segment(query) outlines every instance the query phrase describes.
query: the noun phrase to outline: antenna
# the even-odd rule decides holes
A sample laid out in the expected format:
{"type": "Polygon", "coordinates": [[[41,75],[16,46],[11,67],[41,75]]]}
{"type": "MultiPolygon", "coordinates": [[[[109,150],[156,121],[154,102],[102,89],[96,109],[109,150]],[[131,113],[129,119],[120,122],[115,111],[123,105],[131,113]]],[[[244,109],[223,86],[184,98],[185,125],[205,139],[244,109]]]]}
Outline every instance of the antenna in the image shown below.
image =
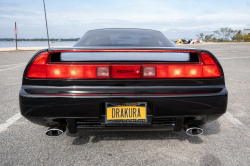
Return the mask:
{"type": "Polygon", "coordinates": [[[46,25],[47,33],[48,47],[50,48],[49,40],[48,27],[47,22],[46,11],[45,4],[45,0],[43,0],[44,8],[45,17],[46,25]]]}

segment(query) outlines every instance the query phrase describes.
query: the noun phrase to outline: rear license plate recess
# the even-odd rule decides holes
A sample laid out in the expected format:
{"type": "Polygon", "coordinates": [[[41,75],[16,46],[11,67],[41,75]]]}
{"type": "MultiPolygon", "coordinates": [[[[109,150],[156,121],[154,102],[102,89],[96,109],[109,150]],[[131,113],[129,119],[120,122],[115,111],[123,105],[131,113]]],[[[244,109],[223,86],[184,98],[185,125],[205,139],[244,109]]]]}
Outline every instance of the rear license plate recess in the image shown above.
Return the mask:
{"type": "Polygon", "coordinates": [[[119,123],[123,122],[124,123],[137,123],[135,122],[142,123],[147,122],[147,103],[145,102],[133,102],[129,103],[113,102],[106,102],[106,123],[119,123]]]}

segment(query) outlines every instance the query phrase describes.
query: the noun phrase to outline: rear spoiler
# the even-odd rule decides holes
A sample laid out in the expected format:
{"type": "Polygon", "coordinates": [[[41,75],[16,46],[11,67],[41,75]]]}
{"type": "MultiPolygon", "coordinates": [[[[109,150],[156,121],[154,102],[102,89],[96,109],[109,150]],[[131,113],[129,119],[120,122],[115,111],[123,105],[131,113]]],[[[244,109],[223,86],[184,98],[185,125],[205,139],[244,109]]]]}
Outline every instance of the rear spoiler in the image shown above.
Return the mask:
{"type": "Polygon", "coordinates": [[[138,62],[165,62],[167,61],[172,62],[170,61],[177,62],[177,61],[188,62],[190,59],[190,54],[188,53],[184,53],[164,52],[114,52],[63,52],[61,53],[60,54],[60,62],[131,62],[129,61],[138,62]]]}

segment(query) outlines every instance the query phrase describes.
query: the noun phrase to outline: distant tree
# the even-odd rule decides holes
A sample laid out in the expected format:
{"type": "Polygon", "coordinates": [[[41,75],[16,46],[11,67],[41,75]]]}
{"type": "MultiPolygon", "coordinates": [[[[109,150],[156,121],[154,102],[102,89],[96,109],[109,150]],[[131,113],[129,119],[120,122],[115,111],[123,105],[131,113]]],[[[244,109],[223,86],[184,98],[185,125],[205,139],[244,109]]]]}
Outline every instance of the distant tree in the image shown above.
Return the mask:
{"type": "Polygon", "coordinates": [[[226,31],[224,40],[228,39],[232,39],[233,33],[234,35],[234,30],[230,29],[232,28],[227,28],[226,31]]]}
{"type": "Polygon", "coordinates": [[[215,37],[213,37],[212,40],[213,42],[217,42],[217,38],[215,37]]]}
{"type": "Polygon", "coordinates": [[[196,35],[198,39],[202,39],[203,42],[204,40],[204,34],[202,33],[198,33],[200,34],[196,35]]]}
{"type": "Polygon", "coordinates": [[[210,41],[212,41],[212,36],[213,38],[214,34],[209,34],[211,35],[206,35],[204,40],[207,42],[210,41]]]}
{"type": "Polygon", "coordinates": [[[212,31],[216,34],[214,35],[218,35],[218,39],[221,35],[220,31],[216,30],[217,31],[212,31]]]}
{"type": "Polygon", "coordinates": [[[232,30],[231,28],[225,27],[227,28],[221,28],[218,30],[212,32],[216,33],[214,34],[218,36],[218,41],[222,39],[224,41],[231,39],[232,39],[233,35],[234,37],[237,32],[237,30],[232,30]]]}
{"type": "Polygon", "coordinates": [[[223,42],[224,41],[223,38],[221,38],[216,40],[219,42],[223,42]]]}
{"type": "Polygon", "coordinates": [[[238,33],[236,35],[232,37],[233,40],[238,41],[243,41],[244,40],[244,36],[242,34],[238,33]]]}
{"type": "Polygon", "coordinates": [[[233,30],[232,33],[233,34],[232,37],[233,38],[236,34],[238,31],[239,30],[233,30]]]}
{"type": "Polygon", "coordinates": [[[220,28],[221,35],[223,40],[225,40],[227,37],[228,31],[228,27],[226,28],[220,28]]]}

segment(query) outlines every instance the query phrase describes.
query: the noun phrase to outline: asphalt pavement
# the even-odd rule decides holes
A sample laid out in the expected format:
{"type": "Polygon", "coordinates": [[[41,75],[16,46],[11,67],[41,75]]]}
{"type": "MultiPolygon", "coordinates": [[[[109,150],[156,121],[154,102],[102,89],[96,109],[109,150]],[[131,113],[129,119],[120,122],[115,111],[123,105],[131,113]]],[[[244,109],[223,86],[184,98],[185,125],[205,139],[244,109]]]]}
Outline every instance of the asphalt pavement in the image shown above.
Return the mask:
{"type": "Polygon", "coordinates": [[[214,53],[222,65],[225,73],[226,81],[226,85],[229,92],[229,99],[227,113],[217,120],[204,126],[204,135],[197,137],[187,136],[184,132],[176,133],[171,131],[135,132],[82,132],[75,135],[70,135],[67,131],[62,137],[50,138],[45,136],[46,127],[39,126],[32,123],[19,115],[18,95],[21,85],[23,71],[26,64],[35,52],[33,51],[0,52],[0,165],[37,165],[41,166],[52,165],[250,165],[250,101],[250,43],[229,43],[227,44],[216,44],[178,45],[178,47],[193,47],[206,49],[214,53]]]}

